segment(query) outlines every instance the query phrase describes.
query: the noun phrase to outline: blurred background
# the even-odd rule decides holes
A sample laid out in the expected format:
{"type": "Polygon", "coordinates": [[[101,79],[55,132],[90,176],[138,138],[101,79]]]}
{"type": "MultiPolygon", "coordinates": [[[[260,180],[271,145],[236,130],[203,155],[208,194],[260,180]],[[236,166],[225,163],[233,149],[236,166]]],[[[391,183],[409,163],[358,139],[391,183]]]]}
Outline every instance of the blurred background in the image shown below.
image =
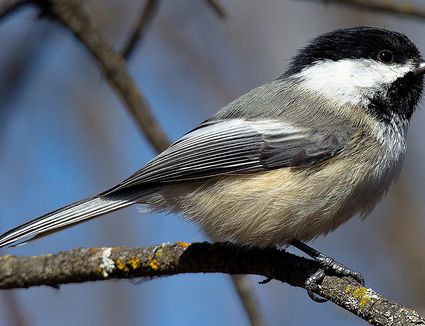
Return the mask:
{"type": "MultiPolygon", "coordinates": [[[[138,169],[155,155],[155,151],[142,135],[134,121],[105,80],[92,57],[68,31],[50,21],[37,19],[37,10],[28,7],[2,21],[0,28],[0,230],[3,231],[56,208],[101,191],[117,183],[138,169]]],[[[282,73],[291,57],[314,36],[337,28],[362,25],[379,26],[405,33],[425,52],[425,21],[374,13],[315,1],[247,0],[221,0],[229,18],[222,20],[201,0],[163,0],[146,36],[129,61],[129,69],[164,130],[173,141],[229,102],[250,89],[276,78],[282,73]]],[[[228,277],[224,275],[202,274],[167,277],[153,280],[100,282],[61,286],[60,290],[45,287],[0,292],[0,325],[119,325],[247,325],[248,321],[228,277]]],[[[423,249],[425,201],[425,153],[424,140],[425,111],[421,107],[414,117],[409,134],[409,146],[406,163],[400,181],[365,222],[355,218],[327,237],[313,241],[313,246],[364,274],[369,287],[403,304],[425,312],[425,253],[423,249]]],[[[178,241],[200,241],[204,239],[198,228],[173,215],[139,214],[134,206],[17,248],[4,250],[0,254],[39,255],[77,247],[112,246],[141,246],[178,241]]],[[[319,304],[312,302],[303,290],[273,281],[264,285],[256,285],[262,278],[252,277],[264,316],[269,325],[357,325],[366,323],[331,303],[319,304]]],[[[117,49],[121,48],[137,20],[144,1],[89,0],[85,4],[102,35],[117,49]]],[[[425,11],[423,1],[408,2],[425,11]]]]}

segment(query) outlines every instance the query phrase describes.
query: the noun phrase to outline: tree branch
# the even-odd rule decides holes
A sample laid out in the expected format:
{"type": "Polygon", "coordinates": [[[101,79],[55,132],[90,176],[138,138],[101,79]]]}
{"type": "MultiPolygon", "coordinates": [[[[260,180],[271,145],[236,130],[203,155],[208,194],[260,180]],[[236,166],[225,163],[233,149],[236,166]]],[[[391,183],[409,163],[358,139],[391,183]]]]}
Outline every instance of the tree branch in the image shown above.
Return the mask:
{"type": "Polygon", "coordinates": [[[88,49],[98,62],[102,68],[106,79],[123,101],[150,143],[159,151],[163,151],[169,146],[169,142],[168,138],[162,130],[149,108],[146,102],[127,69],[124,61],[101,36],[94,27],[88,14],[84,9],[79,0],[33,0],[33,3],[40,7],[42,13],[60,22],[76,36],[79,41],[88,49]]]}
{"type": "Polygon", "coordinates": [[[137,24],[134,29],[126,43],[121,51],[121,55],[127,60],[129,59],[132,54],[138,43],[141,43],[143,38],[145,35],[147,30],[152,22],[154,17],[157,12],[159,6],[160,0],[147,0],[142,10],[138,20],[137,24]]]}
{"type": "Polygon", "coordinates": [[[306,0],[309,1],[322,2],[325,4],[332,3],[354,7],[360,9],[364,9],[369,11],[390,14],[421,19],[425,19],[425,11],[417,9],[414,5],[408,4],[399,4],[391,3],[387,1],[378,1],[356,0],[306,0]]]}
{"type": "MultiPolygon", "coordinates": [[[[320,267],[315,261],[293,255],[282,250],[241,247],[227,243],[199,243],[189,244],[181,242],[174,244],[164,244],[156,247],[136,248],[82,248],[51,255],[30,257],[14,256],[0,256],[0,289],[25,288],[43,285],[57,287],[63,284],[112,279],[128,279],[142,277],[153,277],[186,273],[209,273],[254,274],[277,280],[298,287],[304,287],[306,279],[320,267]]],[[[416,312],[387,299],[370,289],[364,287],[351,278],[332,276],[326,276],[316,292],[318,294],[374,325],[425,325],[425,319],[416,312]]]]}
{"type": "Polygon", "coordinates": [[[248,317],[250,322],[250,326],[261,326],[266,325],[259,300],[255,294],[255,290],[254,285],[251,279],[246,275],[236,275],[232,274],[234,275],[230,275],[233,286],[248,317]]]}

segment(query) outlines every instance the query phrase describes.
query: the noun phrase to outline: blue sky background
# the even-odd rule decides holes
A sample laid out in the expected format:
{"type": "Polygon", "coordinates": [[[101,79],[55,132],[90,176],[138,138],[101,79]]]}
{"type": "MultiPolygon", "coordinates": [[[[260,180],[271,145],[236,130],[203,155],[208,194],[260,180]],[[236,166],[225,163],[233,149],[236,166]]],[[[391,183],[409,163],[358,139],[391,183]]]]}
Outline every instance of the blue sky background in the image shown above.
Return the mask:
{"type": "MultiPolygon", "coordinates": [[[[28,8],[2,22],[0,28],[0,229],[5,230],[61,206],[101,191],[117,183],[138,169],[155,155],[126,110],[102,77],[97,65],[70,33],[54,23],[36,19],[36,11],[28,8]]],[[[424,22],[415,21],[303,1],[285,1],[221,0],[230,17],[225,21],[220,20],[201,0],[164,1],[143,44],[138,48],[129,64],[130,71],[148,100],[155,115],[173,141],[233,99],[254,87],[278,77],[295,51],[313,37],[339,27],[366,25],[385,27],[406,33],[425,51],[424,22]]],[[[203,275],[182,275],[151,280],[99,282],[63,286],[59,290],[44,288],[0,292],[0,325],[10,325],[10,304],[12,299],[18,302],[22,318],[30,325],[112,325],[116,324],[173,325],[246,325],[247,321],[227,276],[207,274],[203,275]]],[[[425,256],[422,252],[425,175],[423,171],[425,152],[422,142],[425,114],[422,108],[414,117],[409,136],[409,151],[401,182],[365,222],[355,218],[326,238],[315,240],[314,246],[363,273],[369,286],[406,305],[425,311],[425,290],[417,281],[425,270],[425,256]]],[[[105,246],[142,246],[182,240],[190,242],[204,239],[195,225],[189,225],[176,215],[139,214],[134,206],[17,248],[3,250],[2,253],[29,255],[45,254],[78,247],[105,246]]],[[[268,324],[301,325],[360,325],[360,320],[330,303],[320,305],[312,302],[303,290],[273,281],[265,285],[255,285],[268,324]]],[[[117,48],[122,45],[142,5],[140,1],[87,0],[87,6],[103,35],[117,48]]]]}

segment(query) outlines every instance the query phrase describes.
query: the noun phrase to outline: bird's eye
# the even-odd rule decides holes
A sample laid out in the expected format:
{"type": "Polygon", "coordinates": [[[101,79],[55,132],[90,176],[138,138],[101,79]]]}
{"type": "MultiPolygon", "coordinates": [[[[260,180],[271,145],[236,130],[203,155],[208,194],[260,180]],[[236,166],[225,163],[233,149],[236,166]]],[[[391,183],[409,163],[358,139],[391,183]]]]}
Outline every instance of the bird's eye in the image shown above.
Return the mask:
{"type": "Polygon", "coordinates": [[[392,52],[391,52],[387,50],[384,50],[379,52],[377,57],[379,61],[380,61],[384,63],[389,63],[393,61],[393,56],[392,52]]]}

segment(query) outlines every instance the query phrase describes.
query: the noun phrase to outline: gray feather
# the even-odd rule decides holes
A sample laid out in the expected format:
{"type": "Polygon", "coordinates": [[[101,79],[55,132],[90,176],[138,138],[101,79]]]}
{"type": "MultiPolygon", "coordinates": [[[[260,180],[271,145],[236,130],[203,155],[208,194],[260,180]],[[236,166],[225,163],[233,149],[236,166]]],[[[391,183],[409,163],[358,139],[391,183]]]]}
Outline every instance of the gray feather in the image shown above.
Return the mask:
{"type": "Polygon", "coordinates": [[[309,97],[294,89],[296,85],[279,80],[257,88],[229,104],[210,119],[184,136],[134,174],[117,186],[99,195],[70,205],[45,215],[9,231],[0,236],[0,247],[20,241],[29,237],[38,238],[59,230],[138,202],[145,195],[156,191],[161,184],[235,174],[250,173],[285,167],[299,167],[310,166],[328,159],[342,151],[351,138],[353,128],[340,117],[333,122],[331,112],[326,122],[321,120],[322,114],[316,114],[329,105],[315,97],[309,97]],[[338,125],[344,125],[344,130],[338,125]]]}
{"type": "Polygon", "coordinates": [[[305,128],[293,126],[282,120],[262,120],[227,119],[225,120],[211,121],[199,127],[186,135],[136,173],[119,185],[114,191],[141,185],[207,178],[215,176],[255,172],[284,167],[296,167],[309,166],[327,159],[339,153],[350,139],[350,135],[346,133],[335,136],[323,130],[310,130],[305,128]]]}
{"type": "Polygon", "coordinates": [[[136,191],[132,193],[126,192],[117,193],[112,196],[106,197],[100,195],[79,201],[44,215],[8,231],[0,236],[0,247],[3,247],[15,243],[24,239],[28,239],[25,243],[45,236],[49,234],[57,231],[116,210],[120,209],[133,204],[143,195],[144,191],[136,191]]]}

